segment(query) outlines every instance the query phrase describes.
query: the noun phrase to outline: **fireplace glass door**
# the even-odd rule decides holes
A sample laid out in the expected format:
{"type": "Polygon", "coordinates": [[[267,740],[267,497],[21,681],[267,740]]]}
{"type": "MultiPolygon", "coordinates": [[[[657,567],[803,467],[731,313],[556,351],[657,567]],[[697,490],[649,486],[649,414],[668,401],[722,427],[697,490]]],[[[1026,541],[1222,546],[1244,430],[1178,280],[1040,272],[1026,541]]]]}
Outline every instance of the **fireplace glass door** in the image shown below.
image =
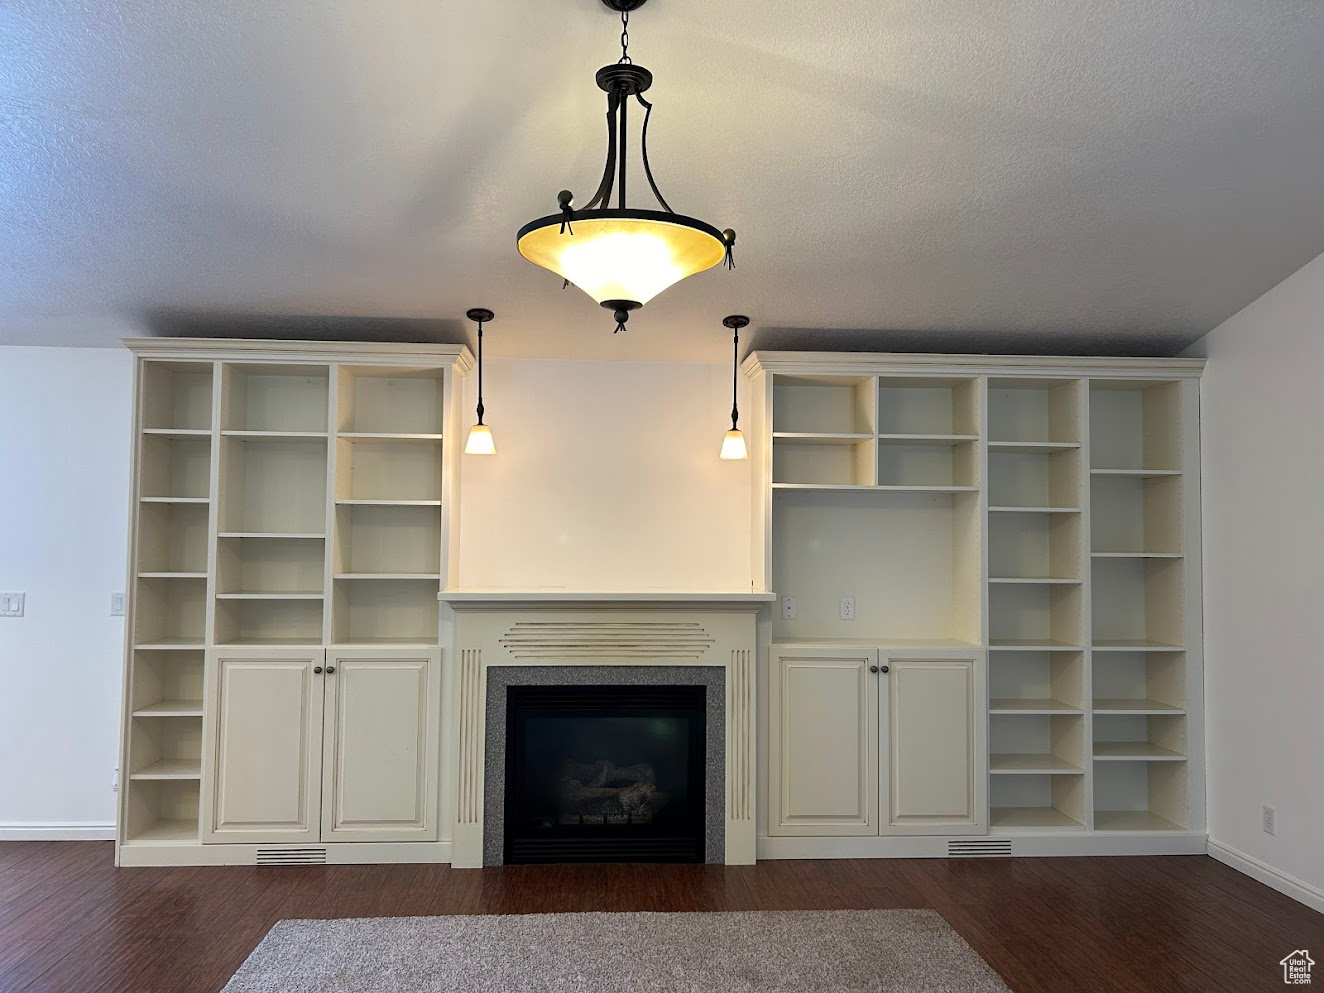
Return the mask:
{"type": "Polygon", "coordinates": [[[658,685],[508,686],[504,862],[508,864],[559,862],[704,862],[705,850],[706,687],[658,685]]]}

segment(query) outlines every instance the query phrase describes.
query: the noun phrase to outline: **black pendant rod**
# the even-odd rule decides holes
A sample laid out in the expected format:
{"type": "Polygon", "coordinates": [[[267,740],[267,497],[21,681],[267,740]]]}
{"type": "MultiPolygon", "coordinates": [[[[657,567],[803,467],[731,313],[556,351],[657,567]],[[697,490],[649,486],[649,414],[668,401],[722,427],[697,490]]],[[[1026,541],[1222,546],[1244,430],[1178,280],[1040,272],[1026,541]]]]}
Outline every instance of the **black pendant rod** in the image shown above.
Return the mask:
{"type": "Polygon", "coordinates": [[[623,93],[619,102],[619,140],[620,152],[618,208],[623,210],[626,206],[627,172],[628,98],[628,93],[623,93]]]}
{"type": "Polygon", "coordinates": [[[732,431],[738,430],[738,404],[739,330],[750,323],[750,319],[743,315],[731,315],[723,319],[723,326],[733,330],[733,388],[732,431]]]}
{"type": "Polygon", "coordinates": [[[478,395],[476,411],[477,415],[477,424],[482,426],[485,410],[483,399],[483,324],[492,320],[495,316],[491,310],[484,308],[472,308],[466,312],[466,316],[477,324],[477,339],[478,395]]]}

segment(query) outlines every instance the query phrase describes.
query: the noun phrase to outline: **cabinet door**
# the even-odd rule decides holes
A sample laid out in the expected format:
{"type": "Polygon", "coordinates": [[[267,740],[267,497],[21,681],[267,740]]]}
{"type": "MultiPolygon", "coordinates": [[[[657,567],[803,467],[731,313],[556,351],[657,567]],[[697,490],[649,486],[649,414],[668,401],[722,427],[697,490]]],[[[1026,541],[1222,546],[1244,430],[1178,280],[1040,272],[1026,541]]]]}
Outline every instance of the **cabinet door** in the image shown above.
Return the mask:
{"type": "Polygon", "coordinates": [[[872,650],[817,649],[810,651],[774,646],[771,655],[769,743],[769,833],[775,835],[868,835],[877,833],[877,675],[871,672],[878,655],[872,650]]]}
{"type": "Polygon", "coordinates": [[[975,658],[932,659],[888,657],[883,660],[888,670],[880,681],[881,708],[885,725],[881,738],[881,769],[882,823],[880,833],[904,835],[982,833],[986,828],[983,815],[982,782],[977,744],[982,726],[975,658]]]}
{"type": "Polygon", "coordinates": [[[439,696],[439,655],[425,650],[329,652],[328,656],[322,810],[322,840],[327,841],[430,841],[438,836],[437,809],[439,696]]]}
{"type": "Polygon", "coordinates": [[[314,842],[319,839],[324,675],[313,672],[323,666],[323,650],[217,650],[211,653],[212,684],[207,707],[209,753],[204,764],[203,842],[287,843],[314,842]]]}

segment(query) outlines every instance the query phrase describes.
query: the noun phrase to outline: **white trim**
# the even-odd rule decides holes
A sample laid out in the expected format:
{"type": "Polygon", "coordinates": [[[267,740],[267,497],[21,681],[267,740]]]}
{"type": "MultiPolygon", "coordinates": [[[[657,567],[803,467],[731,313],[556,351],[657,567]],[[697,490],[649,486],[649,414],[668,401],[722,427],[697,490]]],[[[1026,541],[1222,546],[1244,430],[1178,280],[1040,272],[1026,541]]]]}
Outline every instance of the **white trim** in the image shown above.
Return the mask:
{"type": "Polygon", "coordinates": [[[114,821],[100,822],[0,822],[0,841],[113,841],[115,837],[115,825],[114,821]]]}
{"type": "Polygon", "coordinates": [[[949,841],[1011,841],[1010,857],[1166,855],[1206,854],[1206,835],[1189,832],[1076,832],[1056,834],[1017,834],[851,837],[779,837],[761,836],[756,839],[758,859],[921,858],[947,858],[949,841]]]}
{"type": "Polygon", "coordinates": [[[338,342],[291,340],[214,338],[127,337],[122,343],[142,359],[178,359],[196,355],[201,360],[249,361],[262,363],[291,362],[310,364],[343,363],[353,365],[419,365],[432,366],[451,361],[463,376],[473,368],[474,359],[466,344],[378,342],[338,342]]]}
{"type": "Polygon", "coordinates": [[[1208,855],[1235,870],[1256,880],[1314,910],[1324,913],[1324,890],[1283,872],[1260,860],[1231,847],[1210,839],[1208,846],[1208,855]]]}
{"type": "Polygon", "coordinates": [[[740,369],[751,379],[761,371],[799,375],[949,375],[956,370],[970,375],[985,374],[1002,377],[1021,375],[1039,376],[1056,371],[1068,378],[1161,378],[1173,380],[1200,376],[1205,364],[1203,358],[988,355],[923,353],[791,352],[784,351],[753,351],[746,357],[740,369]]]}
{"type": "Polygon", "coordinates": [[[325,865],[399,864],[451,864],[451,841],[427,842],[312,843],[305,845],[209,844],[199,845],[128,843],[121,846],[117,864],[121,867],[230,865],[235,866],[256,865],[258,849],[268,852],[287,850],[325,850],[325,865]]]}

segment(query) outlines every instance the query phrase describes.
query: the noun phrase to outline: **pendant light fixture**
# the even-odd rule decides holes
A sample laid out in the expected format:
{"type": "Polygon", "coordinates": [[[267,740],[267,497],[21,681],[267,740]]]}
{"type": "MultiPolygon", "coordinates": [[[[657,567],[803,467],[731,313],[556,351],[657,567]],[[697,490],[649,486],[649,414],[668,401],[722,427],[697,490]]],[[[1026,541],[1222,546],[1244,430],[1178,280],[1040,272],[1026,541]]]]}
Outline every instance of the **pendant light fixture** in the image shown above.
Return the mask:
{"type": "Polygon", "coordinates": [[[465,455],[496,455],[494,439],[491,430],[483,421],[485,410],[483,399],[483,323],[493,321],[494,315],[491,310],[484,308],[474,308],[466,311],[466,316],[477,324],[477,342],[478,396],[476,409],[477,421],[469,433],[465,448],[465,455]]]}
{"type": "Polygon", "coordinates": [[[738,426],[738,379],[739,357],[739,330],[750,324],[750,319],[743,315],[731,315],[723,319],[723,325],[733,331],[733,404],[731,414],[731,429],[725,433],[720,452],[720,458],[724,460],[743,460],[748,458],[748,451],[744,437],[738,426]]]}
{"type": "Polygon", "coordinates": [[[624,330],[630,313],[679,280],[724,262],[734,269],[733,251],[736,235],[732,229],[720,230],[703,220],[675,213],[661,194],[650,169],[646,140],[652,105],[642,95],[652,85],[652,72],[634,63],[628,52],[630,12],[641,7],[646,0],[601,0],[621,17],[621,56],[616,64],[605,66],[596,72],[596,83],[607,95],[608,142],[604,172],[593,198],[580,210],[573,209],[573,193],[563,189],[558,195],[559,212],[533,220],[518,230],[517,248],[526,259],[563,277],[565,287],[572,283],[614,314],[617,332],[624,330]],[[639,146],[644,176],[661,209],[627,207],[628,104],[632,96],[644,110],[639,146]],[[617,195],[617,207],[610,206],[613,189],[617,195]]]}

